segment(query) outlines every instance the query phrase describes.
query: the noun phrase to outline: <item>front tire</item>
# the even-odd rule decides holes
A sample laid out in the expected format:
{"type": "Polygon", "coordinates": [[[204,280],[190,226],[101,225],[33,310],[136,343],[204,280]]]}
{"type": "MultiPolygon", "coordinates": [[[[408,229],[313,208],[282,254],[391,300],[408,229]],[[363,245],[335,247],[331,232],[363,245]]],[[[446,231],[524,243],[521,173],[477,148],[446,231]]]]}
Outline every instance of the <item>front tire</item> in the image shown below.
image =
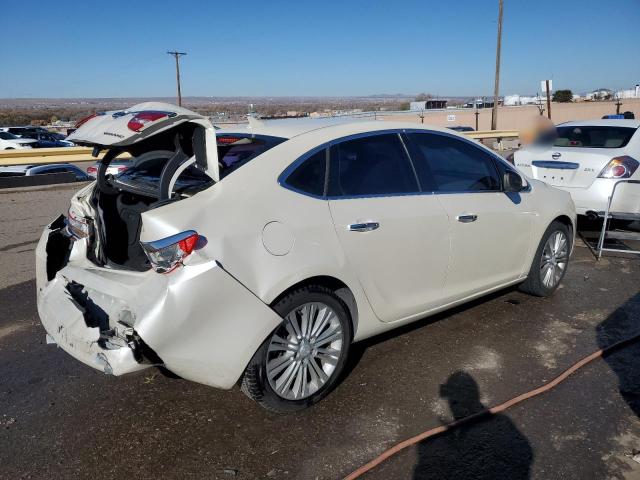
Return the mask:
{"type": "Polygon", "coordinates": [[[553,294],[558,287],[566,273],[571,249],[571,241],[568,226],[558,221],[553,221],[543,235],[533,260],[527,279],[520,285],[520,290],[535,296],[547,297],[553,294]]]}
{"type": "Polygon", "coordinates": [[[337,384],[345,366],[353,333],[347,305],[330,290],[316,284],[295,289],[277,302],[273,308],[284,320],[263,343],[250,362],[242,379],[241,388],[245,394],[266,409],[278,413],[289,413],[307,408],[324,398],[337,384]]]}

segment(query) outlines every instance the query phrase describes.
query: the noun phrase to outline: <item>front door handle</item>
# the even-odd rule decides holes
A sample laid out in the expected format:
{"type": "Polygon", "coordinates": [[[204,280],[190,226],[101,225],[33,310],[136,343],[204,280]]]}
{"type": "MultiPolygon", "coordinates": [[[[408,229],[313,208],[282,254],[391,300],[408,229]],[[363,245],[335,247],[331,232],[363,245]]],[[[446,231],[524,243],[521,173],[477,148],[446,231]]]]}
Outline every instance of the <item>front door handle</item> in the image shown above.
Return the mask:
{"type": "Polygon", "coordinates": [[[348,229],[349,231],[360,232],[365,232],[372,231],[378,229],[380,225],[379,224],[378,222],[368,222],[364,223],[355,223],[348,225],[348,229]]]}
{"type": "Polygon", "coordinates": [[[465,214],[461,215],[458,215],[456,218],[459,222],[464,223],[469,223],[474,222],[477,220],[478,216],[475,214],[465,214]]]}

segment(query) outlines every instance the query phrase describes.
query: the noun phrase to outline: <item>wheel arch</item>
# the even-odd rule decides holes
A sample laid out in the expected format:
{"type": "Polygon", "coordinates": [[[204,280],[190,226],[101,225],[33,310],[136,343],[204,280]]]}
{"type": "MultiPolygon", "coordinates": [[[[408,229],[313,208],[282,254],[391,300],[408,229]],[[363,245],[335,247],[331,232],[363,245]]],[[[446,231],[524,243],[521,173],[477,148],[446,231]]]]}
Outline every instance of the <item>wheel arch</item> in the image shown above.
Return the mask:
{"type": "Polygon", "coordinates": [[[571,250],[573,250],[575,239],[576,227],[570,217],[566,215],[562,214],[554,218],[549,224],[550,226],[553,222],[557,221],[565,225],[569,230],[571,241],[571,250]]]}
{"type": "Polygon", "coordinates": [[[270,302],[270,306],[274,305],[293,290],[310,285],[319,285],[329,289],[339,298],[344,302],[347,307],[353,331],[354,337],[357,331],[358,325],[358,307],[356,298],[350,287],[338,278],[326,275],[317,275],[302,280],[290,286],[280,293],[270,302]]]}

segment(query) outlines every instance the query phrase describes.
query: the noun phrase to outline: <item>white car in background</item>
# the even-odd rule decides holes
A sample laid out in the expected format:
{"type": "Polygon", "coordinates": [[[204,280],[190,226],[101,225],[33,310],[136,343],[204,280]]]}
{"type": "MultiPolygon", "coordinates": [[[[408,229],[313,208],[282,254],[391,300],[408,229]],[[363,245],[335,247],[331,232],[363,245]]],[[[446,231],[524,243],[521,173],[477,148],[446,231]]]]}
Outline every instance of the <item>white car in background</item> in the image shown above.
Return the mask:
{"type": "Polygon", "coordinates": [[[186,379],[227,390],[240,382],[243,392],[267,409],[284,413],[308,407],[328,394],[341,377],[351,344],[514,284],[533,295],[552,295],[565,274],[573,245],[576,217],[570,196],[541,182],[524,179],[510,164],[483,146],[449,130],[410,123],[303,120],[252,121],[248,127],[216,132],[208,119],[186,109],[166,104],[148,103],[90,118],[69,138],[78,144],[106,150],[103,167],[124,151],[133,156],[132,166],[115,177],[99,172],[97,180],[73,196],[67,218],[61,216],[45,229],[36,251],[38,312],[51,340],[79,360],[105,373],[119,375],[158,365],[186,379]]]}
{"type": "MultiPolygon", "coordinates": [[[[557,126],[555,135],[546,136],[541,141],[525,147],[514,153],[514,165],[528,176],[539,180],[570,193],[573,199],[578,214],[594,218],[603,216],[610,195],[616,182],[620,180],[640,180],[640,120],[598,120],[563,123],[557,126]]],[[[611,210],[615,212],[640,213],[640,186],[636,184],[621,184],[616,190],[611,210]]]]}
{"type": "Polygon", "coordinates": [[[8,132],[4,131],[0,131],[0,150],[23,149],[28,149],[33,148],[34,144],[37,144],[37,141],[32,139],[24,139],[16,136],[8,132]]]}

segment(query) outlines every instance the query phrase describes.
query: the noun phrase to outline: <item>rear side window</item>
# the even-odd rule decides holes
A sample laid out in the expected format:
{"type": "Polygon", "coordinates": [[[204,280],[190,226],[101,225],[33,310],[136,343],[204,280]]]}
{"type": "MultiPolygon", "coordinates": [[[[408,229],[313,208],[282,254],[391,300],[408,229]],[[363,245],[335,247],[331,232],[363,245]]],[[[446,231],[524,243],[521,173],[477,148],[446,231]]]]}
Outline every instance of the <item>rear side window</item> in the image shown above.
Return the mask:
{"type": "Polygon", "coordinates": [[[296,190],[316,196],[323,196],[325,187],[326,165],[326,149],[323,149],[303,161],[286,179],[286,184],[296,190]]]}
{"type": "Polygon", "coordinates": [[[501,189],[501,183],[491,155],[469,142],[445,135],[425,133],[410,133],[408,135],[418,154],[414,161],[418,175],[423,185],[432,185],[437,192],[460,192],[497,191],[501,189]]]}
{"type": "Polygon", "coordinates": [[[636,131],[636,128],[609,126],[560,126],[556,128],[557,136],[553,142],[553,146],[562,147],[604,148],[621,148],[627,145],[627,144],[636,131]]]}
{"type": "Polygon", "coordinates": [[[398,135],[391,133],[364,137],[339,143],[331,148],[329,197],[388,195],[414,193],[420,191],[415,174],[403,145],[398,135]]]}
{"type": "Polygon", "coordinates": [[[271,148],[286,140],[278,137],[260,136],[253,136],[217,135],[218,150],[218,154],[220,166],[220,177],[221,179],[271,148]]]}

